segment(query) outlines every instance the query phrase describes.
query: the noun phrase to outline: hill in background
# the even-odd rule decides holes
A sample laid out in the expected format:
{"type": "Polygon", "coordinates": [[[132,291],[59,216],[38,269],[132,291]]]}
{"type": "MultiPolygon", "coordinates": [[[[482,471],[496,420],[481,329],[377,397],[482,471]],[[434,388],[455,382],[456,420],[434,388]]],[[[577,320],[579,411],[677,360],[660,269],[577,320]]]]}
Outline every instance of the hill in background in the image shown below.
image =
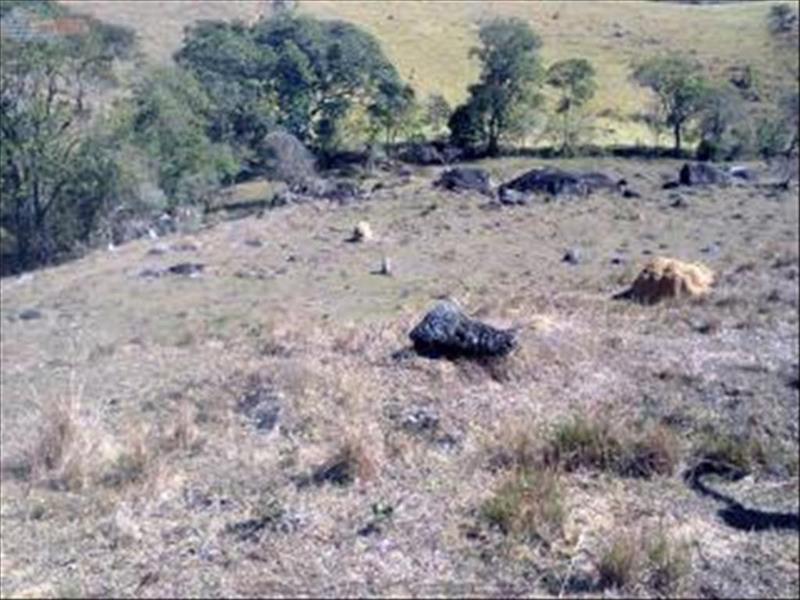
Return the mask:
{"type": "MultiPolygon", "coordinates": [[[[766,18],[771,6],[781,2],[737,2],[694,4],[674,2],[575,2],[571,1],[525,2],[453,2],[443,1],[395,2],[320,1],[295,3],[298,11],[322,18],[344,19],[359,25],[377,37],[403,77],[412,83],[421,97],[439,92],[455,105],[465,99],[467,88],[478,76],[478,64],[468,58],[469,48],[475,45],[480,21],[496,16],[514,16],[526,19],[543,38],[543,53],[546,64],[570,57],[587,57],[597,67],[599,90],[591,105],[599,119],[597,142],[615,144],[652,143],[652,133],[633,117],[644,110],[648,95],[629,79],[632,63],[638,59],[663,52],[685,52],[704,63],[713,75],[725,79],[730,68],[752,65],[759,75],[765,98],[786,76],[771,47],[766,18]]],[[[107,21],[136,29],[146,58],[167,62],[180,45],[185,26],[200,20],[212,19],[252,21],[271,11],[271,2],[233,1],[128,2],[120,0],[67,0],[62,3],[107,21]]]]}

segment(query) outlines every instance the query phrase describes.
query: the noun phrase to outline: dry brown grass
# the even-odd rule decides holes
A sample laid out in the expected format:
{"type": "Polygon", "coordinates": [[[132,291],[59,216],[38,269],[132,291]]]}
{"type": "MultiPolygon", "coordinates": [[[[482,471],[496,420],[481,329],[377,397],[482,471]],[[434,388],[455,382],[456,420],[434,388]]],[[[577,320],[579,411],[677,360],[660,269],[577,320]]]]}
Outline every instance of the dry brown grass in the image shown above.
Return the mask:
{"type": "Polygon", "coordinates": [[[571,421],[557,426],[548,445],[542,450],[545,463],[570,471],[582,469],[591,469],[610,472],[623,476],[648,478],[658,475],[667,476],[672,474],[679,459],[677,438],[670,430],[662,426],[648,426],[636,433],[624,432],[621,426],[614,426],[602,419],[593,420],[577,417],[571,421]]]}
{"type": "Polygon", "coordinates": [[[657,257],[646,264],[628,291],[628,296],[632,299],[643,304],[653,304],[670,299],[693,298],[701,298],[709,294],[715,278],[714,272],[704,265],[697,263],[688,263],[669,258],[657,257]]]}
{"type": "Polygon", "coordinates": [[[502,481],[489,500],[484,503],[481,510],[482,516],[490,526],[497,527],[505,534],[509,534],[528,541],[536,541],[550,545],[563,534],[563,525],[566,516],[558,474],[554,471],[529,469],[515,472],[502,481]]]}
{"type": "MultiPolygon", "coordinates": [[[[784,596],[796,590],[796,539],[785,532],[736,531],[717,516],[718,504],[694,492],[673,472],[673,430],[690,446],[709,423],[721,431],[751,431],[766,444],[769,434],[796,453],[796,389],[783,374],[796,363],[796,314],[787,302],[771,302],[771,320],[736,329],[773,287],[785,298],[793,295],[792,265],[774,269],[765,245],[796,239],[797,203],[755,199],[739,188],[703,192],[702,199],[677,212],[657,185],[658,173],[678,170],[672,162],[601,161],[561,165],[616,173],[634,182],[636,172],[657,176],[639,183],[646,200],[631,202],[647,216],[641,223],[611,219],[620,199],[597,196],[579,202],[487,211],[476,201],[447,197],[429,186],[436,173],[418,177],[394,197],[381,190],[373,201],[334,209],[325,204],[294,206],[200,232],[194,259],[209,265],[203,278],[142,281],[139,270],[185,259],[186,253],[148,255],[153,243],[145,239],[22,279],[1,280],[2,446],[4,463],[42,424],[37,408],[69,393],[64,381],[72,368],[85,383],[73,423],[100,425],[87,430],[88,454],[82,442],[62,444],[64,456],[81,455],[86,484],[64,493],[45,484],[63,467],[24,482],[4,467],[2,502],[3,591],[16,596],[37,586],[41,597],[73,584],[85,595],[200,596],[341,595],[474,596],[584,594],[596,581],[596,544],[622,525],[647,532],[662,517],[673,541],[686,534],[709,561],[690,569],[686,595],[712,588],[718,596],[784,596]],[[432,302],[446,293],[487,323],[521,326],[520,347],[505,372],[396,352],[409,346],[408,333],[432,302]],[[662,243],[725,274],[750,261],[756,266],[720,282],[719,293],[744,300],[728,309],[713,303],[647,306],[609,301],[622,266],[608,260],[622,249],[629,266],[662,243]],[[275,424],[263,430],[238,407],[247,393],[261,385],[267,405],[279,407],[275,424]],[[342,463],[349,483],[298,486],[303,476],[342,463]],[[555,444],[564,465],[535,486],[521,474],[541,471],[546,450],[555,444]],[[360,219],[387,234],[368,246],[343,241],[360,219]],[[70,330],[85,332],[83,348],[114,347],[87,358],[63,343],[70,330]],[[578,242],[587,248],[587,263],[566,266],[561,261],[564,249],[578,242]],[[393,256],[394,278],[372,275],[384,252],[393,256]],[[689,324],[714,317],[720,321],[718,334],[705,336],[689,324]],[[700,249],[716,239],[731,257],[709,258],[700,249]],[[481,508],[498,497],[489,513],[511,533],[488,527],[481,508]],[[43,319],[23,322],[15,316],[32,305],[42,310],[43,319]],[[392,516],[371,529],[377,505],[392,507],[392,516]],[[257,268],[267,279],[241,279],[235,272],[257,268]],[[179,343],[186,331],[195,334],[190,347],[179,343]],[[776,215],[768,224],[758,219],[765,211],[776,215]],[[575,431],[575,414],[587,422],[575,431]],[[479,581],[470,589],[454,582],[479,581]],[[744,218],[728,221],[731,209],[744,218]],[[263,246],[244,244],[256,236],[263,246]],[[438,210],[421,215],[435,201],[438,210]]],[[[794,512],[795,482],[778,471],[720,486],[748,508],[794,512]]],[[[655,559],[644,558],[628,594],[655,596],[655,559]]],[[[521,158],[485,163],[507,177],[540,163],[521,158]]],[[[74,439],[51,426],[50,440],[74,439]]]]}
{"type": "Polygon", "coordinates": [[[691,550],[684,541],[674,541],[661,527],[650,530],[640,531],[627,527],[614,535],[601,552],[597,565],[600,587],[605,588],[615,588],[622,591],[634,592],[649,591],[663,597],[671,597],[678,593],[683,580],[688,574],[691,563],[691,550]]]}

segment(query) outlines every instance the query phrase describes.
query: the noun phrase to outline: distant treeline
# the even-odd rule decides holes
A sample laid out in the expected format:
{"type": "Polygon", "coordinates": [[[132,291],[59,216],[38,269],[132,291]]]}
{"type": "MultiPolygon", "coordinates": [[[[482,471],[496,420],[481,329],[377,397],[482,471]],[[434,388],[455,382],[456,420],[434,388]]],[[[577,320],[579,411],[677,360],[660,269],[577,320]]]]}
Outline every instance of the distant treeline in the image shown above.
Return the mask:
{"type": "MultiPolygon", "coordinates": [[[[185,205],[205,207],[224,185],[269,173],[271,146],[264,141],[276,130],[295,136],[325,169],[348,151],[370,156],[379,151],[390,154],[399,142],[448,144],[471,157],[520,152],[532,137],[549,146],[549,155],[566,157],[598,150],[592,145],[593,119],[586,106],[597,88],[595,68],[588,59],[573,58],[545,66],[541,58],[542,39],[521,19],[498,19],[481,25],[478,45],[469,52],[481,65],[480,75],[463,104],[452,108],[440,94],[422,98],[398,74],[374,37],[350,23],[295,15],[291,3],[277,2],[274,13],[249,26],[240,22],[199,22],[188,29],[171,66],[150,67],[141,61],[133,31],[88,17],[76,17],[66,8],[49,0],[2,0],[2,52],[0,56],[0,274],[17,273],[79,255],[84,249],[116,240],[116,231],[125,220],[173,212],[185,205]],[[38,22],[70,18],[69,28],[37,27],[38,22]]],[[[701,159],[732,159],[795,152],[797,147],[798,92],[795,86],[768,103],[758,95],[758,73],[746,66],[732,81],[710,81],[703,66],[680,55],[659,55],[630,66],[632,79],[651,91],[652,103],[638,117],[657,133],[668,132],[673,140],[673,154],[684,153],[687,138],[701,159]]],[[[776,55],[797,82],[797,13],[788,5],[776,5],[766,19],[776,55]]]]}

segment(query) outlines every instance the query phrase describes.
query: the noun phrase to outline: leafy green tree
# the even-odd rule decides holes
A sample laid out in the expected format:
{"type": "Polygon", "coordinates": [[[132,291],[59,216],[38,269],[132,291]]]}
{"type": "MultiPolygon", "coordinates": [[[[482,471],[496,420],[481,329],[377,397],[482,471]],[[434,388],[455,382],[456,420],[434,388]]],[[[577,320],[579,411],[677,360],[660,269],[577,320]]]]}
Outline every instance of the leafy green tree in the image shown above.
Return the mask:
{"type": "Polygon", "coordinates": [[[473,132],[454,132],[454,138],[474,137],[471,133],[485,133],[488,155],[498,155],[500,138],[511,128],[513,116],[519,113],[519,108],[523,106],[532,111],[542,100],[535,90],[542,74],[538,53],[542,42],[526,22],[515,18],[493,20],[481,26],[479,33],[480,46],[470,50],[470,56],[477,56],[481,63],[480,82],[470,87],[470,98],[467,103],[473,106],[468,111],[462,112],[456,122],[477,126],[482,120],[485,131],[480,132],[480,127],[473,132]],[[475,111],[481,115],[481,119],[463,118],[475,111]]]}
{"type": "Polygon", "coordinates": [[[672,130],[674,138],[673,152],[680,156],[682,139],[686,126],[699,117],[706,105],[708,86],[700,66],[678,56],[665,56],[647,59],[635,69],[633,76],[637,83],[652,90],[658,101],[658,114],[665,124],[672,130]]]}
{"type": "Polygon", "coordinates": [[[207,119],[210,103],[202,87],[192,74],[180,68],[157,68],[135,84],[131,101],[130,122],[132,142],[155,158],[158,184],[173,205],[203,201],[225,181],[229,180],[239,169],[229,147],[223,144],[213,144],[206,135],[207,119]]]}
{"type": "Polygon", "coordinates": [[[478,100],[474,99],[469,102],[458,106],[453,112],[448,122],[448,127],[451,133],[450,140],[455,146],[472,151],[477,151],[485,146],[488,138],[485,114],[484,108],[478,104],[478,100]]]}
{"type": "Polygon", "coordinates": [[[231,141],[253,147],[271,128],[281,127],[324,154],[335,150],[340,141],[342,126],[351,110],[357,107],[369,111],[388,128],[389,136],[396,126],[388,121],[389,111],[408,103],[408,95],[397,73],[373,37],[355,26],[341,21],[319,21],[309,17],[283,13],[273,18],[261,20],[251,27],[241,24],[201,23],[189,30],[183,47],[176,55],[178,62],[193,71],[210,97],[212,104],[212,140],[231,141]],[[388,90],[401,94],[396,99],[388,90]]]}
{"type": "Polygon", "coordinates": [[[368,112],[373,124],[373,131],[382,131],[384,135],[384,143],[388,149],[395,143],[401,130],[409,127],[415,119],[415,113],[417,109],[414,90],[408,85],[403,85],[397,80],[387,80],[379,84],[378,91],[374,101],[368,108],[368,112]]]}
{"type": "Polygon", "coordinates": [[[700,115],[699,124],[701,140],[697,150],[697,157],[702,160],[732,159],[748,151],[751,144],[751,123],[740,95],[729,85],[709,86],[706,93],[705,104],[700,115]]]}
{"type": "Polygon", "coordinates": [[[593,96],[596,90],[595,71],[590,62],[584,59],[567,59],[554,64],[547,70],[547,84],[558,90],[559,96],[556,111],[560,124],[557,130],[560,139],[561,153],[571,155],[581,132],[584,128],[584,123],[577,122],[581,110],[593,96]]]}
{"type": "Polygon", "coordinates": [[[444,97],[440,94],[433,94],[427,98],[425,105],[425,117],[434,133],[439,133],[444,129],[453,111],[450,105],[444,97]]]}
{"type": "MultiPolygon", "coordinates": [[[[133,46],[133,35],[119,27],[108,26],[89,19],[86,31],[65,36],[22,40],[4,37],[0,63],[0,228],[3,232],[4,272],[27,269],[54,261],[87,236],[96,216],[109,200],[116,180],[113,158],[104,148],[93,147],[89,134],[91,130],[82,119],[87,110],[84,101],[85,90],[112,83],[111,68],[113,60],[126,56],[133,46]]],[[[63,8],[49,3],[31,3],[32,10],[46,10],[48,16],[66,14],[63,8]]]]}
{"type": "Polygon", "coordinates": [[[326,154],[334,150],[338,143],[339,128],[350,110],[356,105],[366,107],[394,102],[386,90],[405,92],[397,72],[384,55],[376,39],[352,24],[340,21],[320,21],[306,17],[287,16],[259,22],[255,27],[254,35],[258,44],[269,48],[276,56],[275,67],[270,75],[270,81],[280,108],[279,122],[302,140],[326,154]]]}
{"type": "Polygon", "coordinates": [[[256,43],[252,30],[240,22],[202,21],[187,29],[182,48],[176,54],[175,58],[179,65],[191,71],[202,86],[210,102],[208,109],[208,133],[212,140],[234,145],[242,154],[246,154],[246,149],[255,145],[275,126],[278,106],[269,80],[277,59],[271,50],[256,43]]]}
{"type": "Polygon", "coordinates": [[[790,33],[797,30],[798,26],[798,16],[797,11],[793,10],[789,4],[781,4],[771,6],[767,17],[769,30],[774,35],[778,35],[790,33]]]}

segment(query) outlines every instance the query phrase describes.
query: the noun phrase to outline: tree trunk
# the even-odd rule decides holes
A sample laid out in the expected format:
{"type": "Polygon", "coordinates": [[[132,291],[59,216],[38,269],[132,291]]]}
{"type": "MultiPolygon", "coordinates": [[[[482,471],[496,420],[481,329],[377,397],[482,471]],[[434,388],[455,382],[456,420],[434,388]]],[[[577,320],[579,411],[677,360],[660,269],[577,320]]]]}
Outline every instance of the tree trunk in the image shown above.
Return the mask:
{"type": "Polygon", "coordinates": [[[499,146],[497,136],[495,133],[491,132],[489,138],[487,149],[487,154],[492,157],[496,157],[499,153],[499,146]]]}
{"type": "Polygon", "coordinates": [[[674,126],[674,146],[673,153],[676,158],[680,158],[681,154],[681,124],[677,122],[674,126]]]}

